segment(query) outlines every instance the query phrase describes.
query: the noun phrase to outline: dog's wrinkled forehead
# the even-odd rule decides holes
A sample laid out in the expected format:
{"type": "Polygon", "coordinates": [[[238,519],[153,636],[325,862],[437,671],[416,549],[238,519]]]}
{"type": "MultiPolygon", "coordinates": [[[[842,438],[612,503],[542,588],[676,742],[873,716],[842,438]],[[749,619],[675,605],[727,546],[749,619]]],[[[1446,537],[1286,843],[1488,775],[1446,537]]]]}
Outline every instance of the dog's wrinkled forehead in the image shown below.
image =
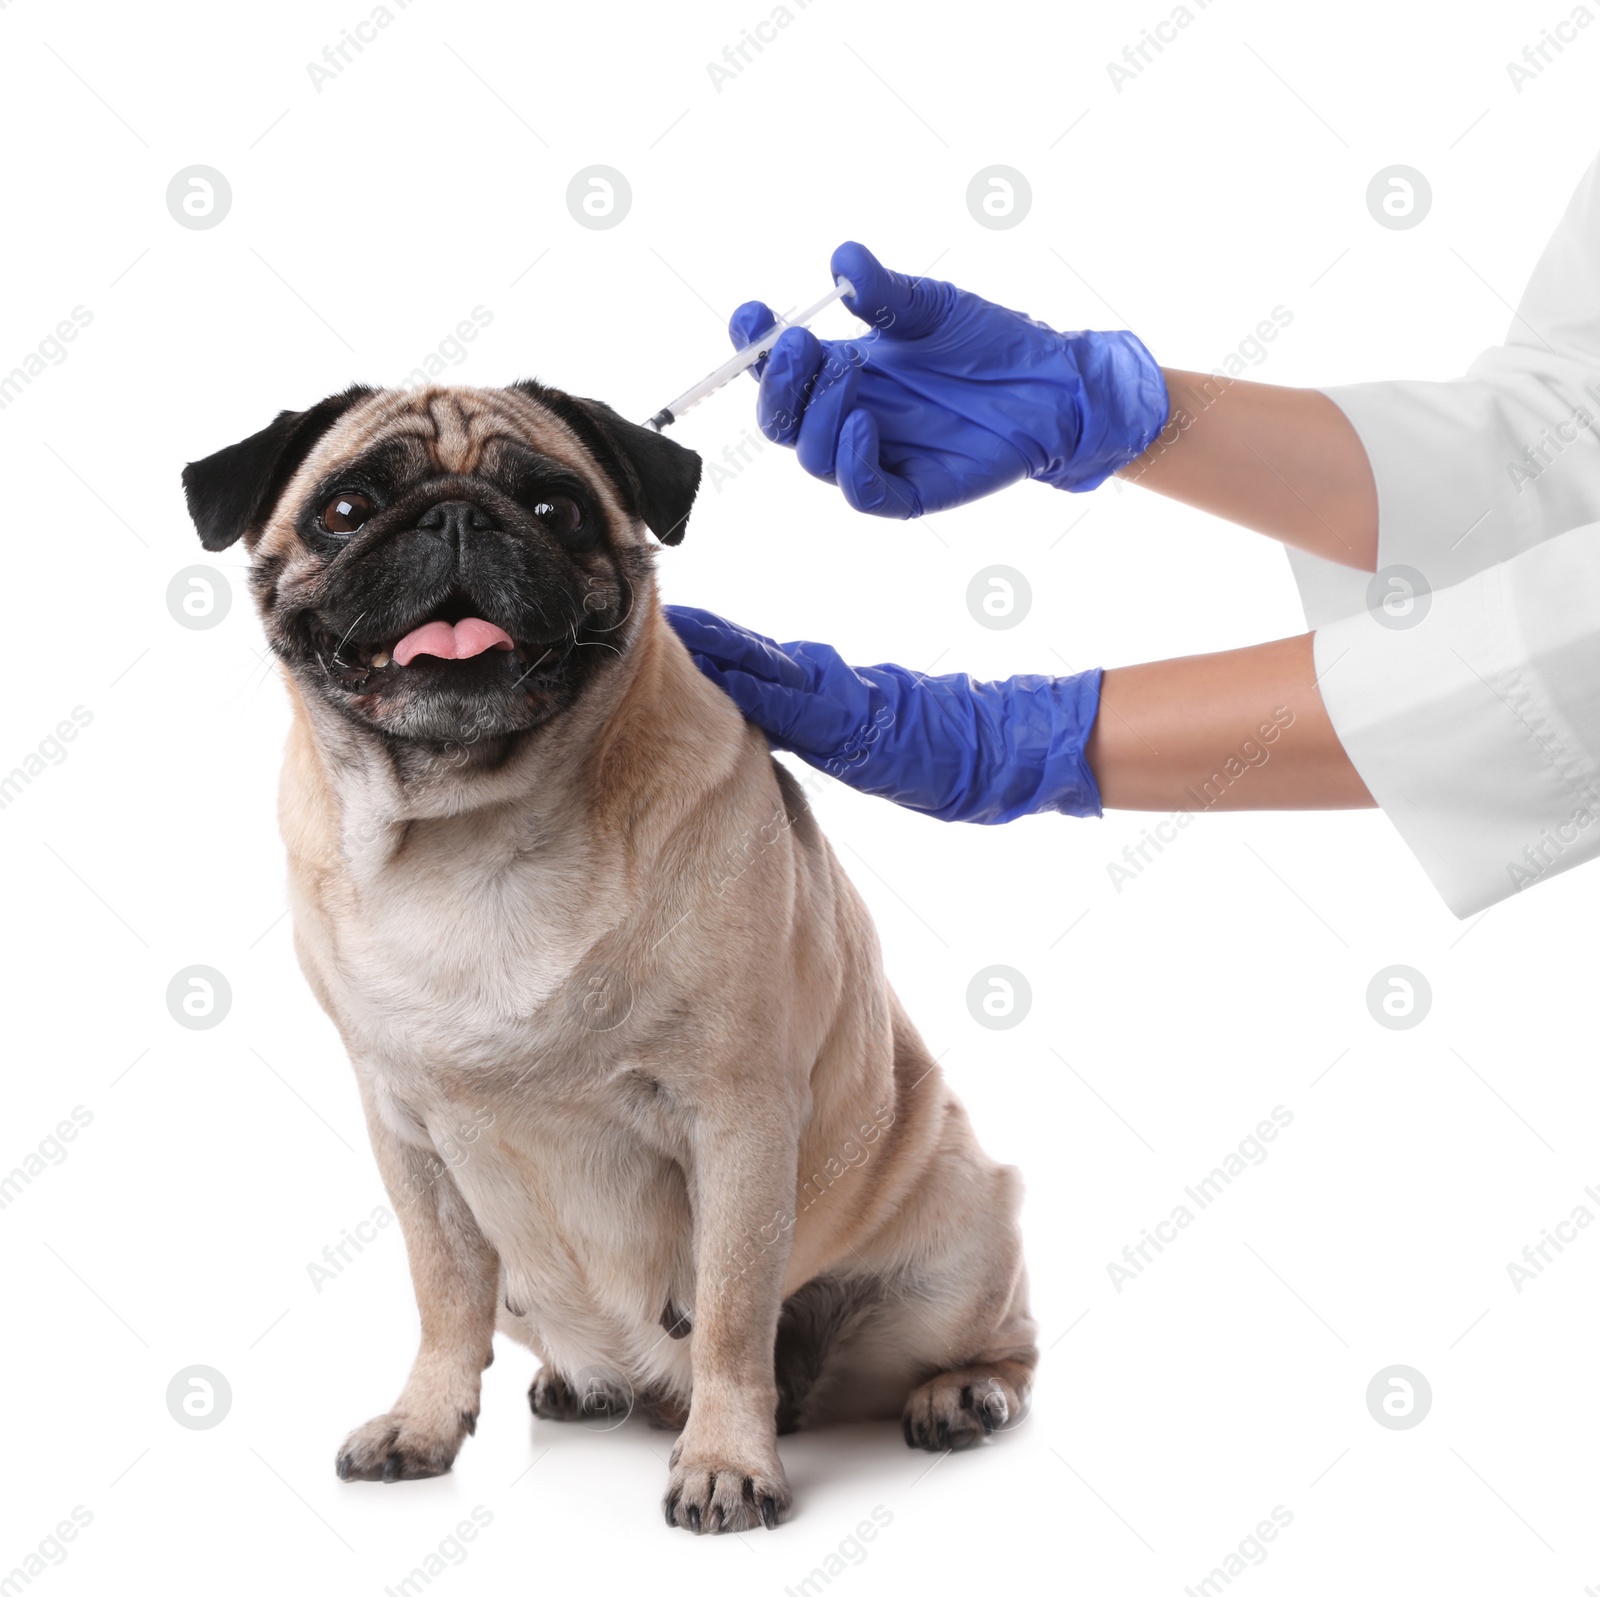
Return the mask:
{"type": "Polygon", "coordinates": [[[701,475],[701,457],[649,427],[632,423],[603,403],[526,380],[502,389],[429,388],[419,391],[376,391],[357,385],[301,411],[283,411],[259,432],[184,467],[185,498],[203,546],[215,553],[243,539],[255,551],[270,521],[277,528],[277,558],[285,557],[283,516],[334,473],[382,446],[411,451],[420,476],[402,487],[413,488],[426,476],[463,482],[491,473],[496,449],[516,445],[555,472],[580,477],[618,542],[636,541],[635,517],[668,546],[682,541],[701,475]]]}
{"type": "Polygon", "coordinates": [[[491,474],[507,449],[530,451],[582,477],[603,508],[608,523],[623,540],[643,543],[601,461],[567,421],[521,389],[453,389],[376,392],[341,417],[312,449],[287,486],[263,532],[260,553],[288,558],[299,548],[294,522],[308,499],[333,476],[370,466],[398,487],[445,475],[463,478],[491,474]]]}

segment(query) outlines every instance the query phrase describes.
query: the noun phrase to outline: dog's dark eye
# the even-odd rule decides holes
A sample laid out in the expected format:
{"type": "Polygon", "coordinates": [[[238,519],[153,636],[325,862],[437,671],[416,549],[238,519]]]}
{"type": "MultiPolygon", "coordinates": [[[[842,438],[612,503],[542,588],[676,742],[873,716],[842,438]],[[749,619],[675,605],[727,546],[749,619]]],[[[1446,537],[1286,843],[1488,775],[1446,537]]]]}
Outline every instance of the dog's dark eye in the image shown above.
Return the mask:
{"type": "Polygon", "coordinates": [[[584,525],[584,517],[581,507],[569,497],[551,495],[532,505],[532,513],[548,529],[559,536],[571,536],[581,531],[584,525]]]}
{"type": "Polygon", "coordinates": [[[337,535],[348,536],[358,530],[372,514],[375,507],[370,499],[364,494],[352,492],[336,495],[324,508],[319,519],[324,530],[337,535]]]}

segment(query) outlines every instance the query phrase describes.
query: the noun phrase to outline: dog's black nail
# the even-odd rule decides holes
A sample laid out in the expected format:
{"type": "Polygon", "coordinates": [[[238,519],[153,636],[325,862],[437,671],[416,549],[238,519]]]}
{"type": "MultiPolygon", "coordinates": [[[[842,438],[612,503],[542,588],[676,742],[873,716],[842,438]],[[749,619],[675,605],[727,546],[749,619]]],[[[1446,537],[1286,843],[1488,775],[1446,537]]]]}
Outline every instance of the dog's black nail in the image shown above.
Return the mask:
{"type": "Polygon", "coordinates": [[[701,1531],[701,1513],[697,1504],[690,1504],[686,1511],[690,1529],[697,1534],[701,1531]]]}
{"type": "Polygon", "coordinates": [[[940,1450],[948,1450],[950,1442],[950,1431],[948,1422],[940,1421],[937,1428],[937,1440],[940,1450]]]}
{"type": "Polygon", "coordinates": [[[336,1468],[338,1476],[341,1480],[349,1480],[353,1472],[353,1461],[351,1455],[345,1454],[338,1457],[336,1468]]]}
{"type": "Polygon", "coordinates": [[[707,1521],[707,1529],[709,1533],[716,1534],[720,1533],[723,1527],[723,1517],[720,1505],[712,1504],[709,1510],[707,1521]]]}
{"type": "Polygon", "coordinates": [[[397,1453],[390,1453],[385,1462],[382,1478],[385,1483],[391,1483],[400,1479],[403,1466],[401,1456],[397,1453]]]}
{"type": "Polygon", "coordinates": [[[488,1351],[483,1367],[485,1369],[489,1368],[494,1362],[495,1354],[492,1346],[488,1351]]]}
{"type": "Polygon", "coordinates": [[[666,1524],[670,1528],[676,1528],[676,1521],[675,1517],[678,1495],[674,1492],[666,1498],[663,1505],[666,1524]]]}
{"type": "Polygon", "coordinates": [[[916,1444],[913,1437],[913,1429],[911,1420],[909,1416],[903,1416],[902,1423],[903,1434],[905,1442],[908,1447],[915,1447],[916,1444]]]}
{"type": "Polygon", "coordinates": [[[774,1497],[767,1495],[760,1498],[760,1511],[763,1524],[769,1530],[776,1529],[778,1524],[778,1506],[774,1497]]]}
{"type": "Polygon", "coordinates": [[[478,1416],[475,1412],[463,1411],[461,1419],[463,1425],[469,1435],[475,1435],[476,1425],[478,1416]]]}

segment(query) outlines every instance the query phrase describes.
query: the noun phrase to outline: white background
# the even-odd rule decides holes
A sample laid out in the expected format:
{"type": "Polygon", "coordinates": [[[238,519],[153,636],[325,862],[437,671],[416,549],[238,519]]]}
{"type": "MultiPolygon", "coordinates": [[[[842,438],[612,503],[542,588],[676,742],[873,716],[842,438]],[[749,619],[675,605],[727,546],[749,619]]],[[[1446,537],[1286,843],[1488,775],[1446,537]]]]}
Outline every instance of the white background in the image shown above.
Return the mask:
{"type": "MultiPolygon", "coordinates": [[[[1020,1165],[1043,1360],[1033,1417],[990,1447],[934,1462],[876,1426],[784,1440],[798,1511],[781,1532],[696,1540],[659,1520],[668,1438],[637,1423],[605,1435],[530,1420],[527,1355],[507,1344],[487,1379],[480,1430],[444,1479],[383,1488],[334,1478],[336,1443],[397,1393],[415,1344],[415,1309],[394,1227],[318,1293],[306,1267],[383,1200],[348,1068],[292,957],[273,802],[288,712],[246,595],[241,552],[203,556],[184,513],[179,467],[352,380],[398,383],[478,305],[493,319],[452,377],[482,385],[530,374],[645,416],[723,356],[725,312],[756,294],[787,307],[822,293],[832,247],[846,237],[1063,326],[1132,326],[1166,364],[1211,368],[1281,304],[1294,318],[1254,375],[1286,385],[1456,373],[1503,332],[1524,280],[1595,146],[1596,27],[1517,93],[1505,69],[1568,5],[1215,2],[1119,94],[1105,65],[1170,10],[1164,1],[927,10],[815,0],[720,93],[706,70],[768,4],[540,7],[416,0],[321,93],[306,66],[367,13],[363,0],[137,7],[12,0],[0,10],[1,372],[81,304],[93,323],[1,416],[6,662],[0,770],[18,762],[79,704],[93,723],[0,817],[9,953],[0,1174],[82,1104],[94,1122],[1,1213],[0,1577],[80,1504],[94,1521],[28,1591],[383,1592],[480,1504],[494,1519],[430,1590],[781,1591],[805,1578],[877,1504],[893,1521],[827,1590],[904,1592],[920,1582],[1172,1594],[1200,1580],[1277,1504],[1294,1515],[1246,1589],[1574,1593],[1600,1581],[1594,1315],[1600,1236],[1589,1230],[1519,1295],[1505,1267],[1600,1182],[1592,1054],[1594,877],[1580,871],[1459,924],[1378,814],[1205,817],[1118,894],[1106,870],[1148,817],[949,828],[823,783],[816,807],[877,918],[891,975],[996,1156],[1020,1165]],[[1278,1104],[1295,1119],[1255,1166],[1120,1295],[1105,1269],[1278,1104]],[[1427,174],[1434,209],[1413,231],[1379,228],[1363,200],[1370,176],[1396,162],[1427,174]],[[198,962],[227,974],[233,1010],[209,1032],[176,1026],[163,997],[174,971],[198,962]],[[1033,1011],[1009,1032],[978,1027],[964,1003],[971,974],[998,962],[1028,975],[1033,1011]],[[178,627],[165,606],[172,575],[204,560],[232,583],[232,613],[209,632],[178,627]],[[568,179],[595,162],[627,174],[634,205],[620,227],[585,231],[565,208],[568,179]],[[1034,208],[1014,230],[980,228],[964,205],[972,174],[997,162],[1027,174],[1034,208]],[[226,173],[233,210],[209,232],[179,228],[164,205],[169,178],[197,162],[226,173]],[[168,1416],[167,1382],[192,1363],[223,1371],[234,1397],[223,1424],[191,1432],[168,1416]],[[1426,1374],[1434,1404],[1422,1425],[1394,1432],[1367,1413],[1369,1378],[1396,1362],[1426,1374]],[[1433,1010],[1409,1032],[1373,1023],[1366,983],[1393,962],[1427,974],[1433,1010]]],[[[782,637],[824,637],[850,657],[1002,676],[1240,646],[1302,629],[1288,567],[1275,545],[1129,489],[1066,497],[1037,487],[908,526],[857,517],[770,445],[736,478],[704,493],[683,548],[661,555],[663,590],[782,637]],[[968,579],[997,562],[1026,573],[1035,601],[1022,626],[990,632],[967,614],[968,579]]],[[[678,433],[710,459],[754,428],[749,384],[711,400],[678,433]]]]}

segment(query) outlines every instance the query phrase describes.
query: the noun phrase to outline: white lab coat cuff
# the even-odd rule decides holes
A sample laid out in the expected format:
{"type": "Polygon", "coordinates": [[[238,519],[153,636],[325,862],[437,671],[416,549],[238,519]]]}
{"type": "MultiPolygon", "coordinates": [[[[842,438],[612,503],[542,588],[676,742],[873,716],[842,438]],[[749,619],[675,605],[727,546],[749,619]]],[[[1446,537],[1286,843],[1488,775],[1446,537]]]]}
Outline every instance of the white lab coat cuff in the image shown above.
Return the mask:
{"type": "Polygon", "coordinates": [[[1574,530],[1452,586],[1433,591],[1406,616],[1362,609],[1319,628],[1314,643],[1319,686],[1336,734],[1356,769],[1456,915],[1467,916],[1600,852],[1600,528],[1600,524],[1574,530]]]}
{"type": "MultiPolygon", "coordinates": [[[[1394,381],[1323,388],[1357,433],[1371,465],[1378,501],[1377,569],[1403,566],[1419,573],[1434,591],[1451,586],[1594,518],[1596,474],[1600,469],[1600,359],[1558,357],[1510,345],[1484,353],[1466,377],[1448,382],[1394,381]]],[[[1365,608],[1367,575],[1298,553],[1291,558],[1313,628],[1365,608]]]]}

